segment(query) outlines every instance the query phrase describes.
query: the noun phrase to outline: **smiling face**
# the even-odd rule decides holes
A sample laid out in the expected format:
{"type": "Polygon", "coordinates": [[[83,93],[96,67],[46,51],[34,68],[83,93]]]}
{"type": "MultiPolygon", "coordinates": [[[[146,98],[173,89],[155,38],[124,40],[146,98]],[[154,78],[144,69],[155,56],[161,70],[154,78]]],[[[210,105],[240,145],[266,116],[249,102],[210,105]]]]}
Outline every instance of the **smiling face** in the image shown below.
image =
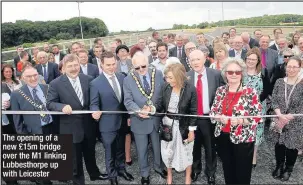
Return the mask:
{"type": "Polygon", "coordinates": [[[205,56],[203,52],[199,50],[195,50],[190,53],[189,58],[190,64],[194,71],[198,73],[202,73],[204,69],[204,64],[206,60],[205,56]]]}
{"type": "Polygon", "coordinates": [[[228,83],[236,84],[241,82],[242,76],[242,71],[241,67],[237,64],[236,63],[232,63],[230,64],[226,67],[226,71],[225,73],[227,80],[228,83]]]}
{"type": "Polygon", "coordinates": [[[115,72],[117,67],[115,58],[114,57],[108,58],[105,57],[103,62],[101,62],[101,66],[103,70],[103,72],[109,75],[113,75],[115,72]]]}
{"type": "Polygon", "coordinates": [[[148,71],[148,60],[146,56],[141,52],[137,52],[134,56],[132,60],[132,62],[133,66],[136,71],[137,72],[141,75],[146,75],[148,71]]]}
{"type": "Polygon", "coordinates": [[[35,88],[38,84],[38,79],[39,75],[36,69],[32,67],[27,67],[29,68],[26,68],[22,74],[22,78],[25,83],[29,86],[33,88],[35,88]]]}
{"type": "Polygon", "coordinates": [[[256,54],[252,54],[250,55],[246,58],[246,62],[247,68],[256,69],[256,67],[258,63],[258,58],[256,54]]]}
{"type": "Polygon", "coordinates": [[[300,70],[301,69],[300,64],[297,60],[291,59],[287,62],[286,68],[286,72],[288,77],[295,77],[299,74],[300,70]]]}
{"type": "Polygon", "coordinates": [[[9,67],[5,67],[3,70],[3,75],[5,79],[12,79],[13,72],[11,68],[9,67]]]}
{"type": "Polygon", "coordinates": [[[80,71],[80,65],[79,60],[72,60],[74,61],[67,62],[63,64],[63,69],[66,75],[71,78],[73,79],[77,78],[80,71]]]}

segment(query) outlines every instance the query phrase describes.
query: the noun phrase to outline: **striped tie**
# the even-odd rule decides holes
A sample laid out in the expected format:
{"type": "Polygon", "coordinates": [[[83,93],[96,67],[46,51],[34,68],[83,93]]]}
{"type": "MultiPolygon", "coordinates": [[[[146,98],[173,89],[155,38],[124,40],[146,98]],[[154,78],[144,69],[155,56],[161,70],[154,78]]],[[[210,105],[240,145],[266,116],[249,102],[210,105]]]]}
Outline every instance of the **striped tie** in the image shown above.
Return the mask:
{"type": "Polygon", "coordinates": [[[73,87],[82,105],[83,105],[83,99],[82,90],[81,92],[79,85],[78,87],[77,80],[75,79],[71,80],[73,81],[73,87]]]}

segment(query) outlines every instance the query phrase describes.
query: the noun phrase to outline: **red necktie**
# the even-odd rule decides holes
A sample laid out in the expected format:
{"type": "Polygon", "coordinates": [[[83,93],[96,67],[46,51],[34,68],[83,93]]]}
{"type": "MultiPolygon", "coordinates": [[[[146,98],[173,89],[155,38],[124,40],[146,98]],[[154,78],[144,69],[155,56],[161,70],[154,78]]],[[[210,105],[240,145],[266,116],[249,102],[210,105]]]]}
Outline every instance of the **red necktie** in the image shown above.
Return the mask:
{"type": "Polygon", "coordinates": [[[178,56],[179,54],[178,58],[180,59],[182,57],[181,50],[183,48],[178,48],[179,53],[178,56]]]}
{"type": "Polygon", "coordinates": [[[202,79],[201,81],[202,74],[199,74],[198,76],[197,85],[196,83],[197,99],[198,104],[197,106],[198,110],[197,110],[198,115],[203,115],[203,92],[202,79]]]}
{"type": "Polygon", "coordinates": [[[266,54],[265,50],[262,50],[262,61],[261,59],[262,64],[261,62],[263,68],[267,67],[266,66],[266,54]]]}

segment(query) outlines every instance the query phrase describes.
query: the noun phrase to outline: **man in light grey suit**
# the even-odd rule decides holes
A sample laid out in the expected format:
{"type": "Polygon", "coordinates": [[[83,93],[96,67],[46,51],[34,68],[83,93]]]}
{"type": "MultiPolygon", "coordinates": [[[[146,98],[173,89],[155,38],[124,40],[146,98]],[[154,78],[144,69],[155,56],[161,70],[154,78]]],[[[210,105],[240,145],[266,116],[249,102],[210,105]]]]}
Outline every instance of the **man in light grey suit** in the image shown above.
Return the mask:
{"type": "MultiPolygon", "coordinates": [[[[261,59],[262,68],[266,68],[268,71],[268,73],[271,83],[273,83],[274,73],[274,69],[278,66],[278,60],[279,62],[278,56],[278,52],[274,50],[269,48],[269,43],[270,37],[267,35],[262,35],[259,42],[260,45],[261,59]]],[[[271,84],[273,85],[275,84],[271,84]]]]}
{"type": "MultiPolygon", "coordinates": [[[[186,73],[189,78],[189,82],[194,85],[197,89],[197,96],[202,98],[197,98],[198,108],[198,115],[208,115],[214,99],[217,88],[224,85],[224,81],[219,71],[205,67],[204,64],[206,60],[204,53],[200,50],[195,50],[190,53],[189,58],[190,64],[193,70],[186,73]],[[199,86],[203,87],[200,89],[198,89],[199,86]]],[[[209,118],[197,118],[197,128],[195,132],[195,140],[193,152],[192,179],[193,182],[195,182],[202,170],[201,155],[201,145],[203,144],[205,151],[205,158],[206,164],[205,173],[208,179],[208,184],[215,184],[215,175],[217,164],[215,147],[214,128],[209,118]]]]}
{"type": "Polygon", "coordinates": [[[116,56],[120,57],[119,58],[119,60],[117,62],[117,68],[116,72],[120,72],[126,75],[124,76],[128,76],[127,75],[131,69],[132,68],[132,64],[131,60],[126,57],[128,57],[129,49],[126,45],[119,45],[116,49],[116,56]]]}
{"type": "Polygon", "coordinates": [[[128,111],[135,111],[140,113],[134,115],[134,114],[130,116],[131,122],[131,130],[134,134],[135,141],[139,160],[140,171],[141,177],[142,175],[141,182],[143,184],[148,184],[151,182],[149,180],[150,166],[148,162],[148,137],[150,136],[151,141],[153,149],[154,165],[155,172],[161,175],[162,178],[166,178],[167,172],[161,168],[160,142],[158,130],[159,130],[160,117],[150,117],[143,112],[150,112],[149,104],[156,101],[160,93],[161,87],[164,82],[162,72],[155,69],[148,69],[148,59],[143,52],[137,52],[133,57],[132,61],[135,71],[133,71],[125,78],[123,83],[124,95],[124,102],[125,106],[128,111]]]}

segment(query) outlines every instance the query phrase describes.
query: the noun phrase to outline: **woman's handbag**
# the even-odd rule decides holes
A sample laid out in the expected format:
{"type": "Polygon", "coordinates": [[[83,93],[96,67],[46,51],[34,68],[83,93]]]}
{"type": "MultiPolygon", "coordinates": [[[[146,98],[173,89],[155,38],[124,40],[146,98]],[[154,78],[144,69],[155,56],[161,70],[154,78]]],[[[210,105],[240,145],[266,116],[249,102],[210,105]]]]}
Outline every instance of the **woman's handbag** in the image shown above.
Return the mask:
{"type": "Polygon", "coordinates": [[[173,126],[165,125],[162,123],[160,124],[159,135],[161,140],[168,142],[172,141],[173,137],[172,132],[173,131],[174,119],[172,125],[173,126]]]}

